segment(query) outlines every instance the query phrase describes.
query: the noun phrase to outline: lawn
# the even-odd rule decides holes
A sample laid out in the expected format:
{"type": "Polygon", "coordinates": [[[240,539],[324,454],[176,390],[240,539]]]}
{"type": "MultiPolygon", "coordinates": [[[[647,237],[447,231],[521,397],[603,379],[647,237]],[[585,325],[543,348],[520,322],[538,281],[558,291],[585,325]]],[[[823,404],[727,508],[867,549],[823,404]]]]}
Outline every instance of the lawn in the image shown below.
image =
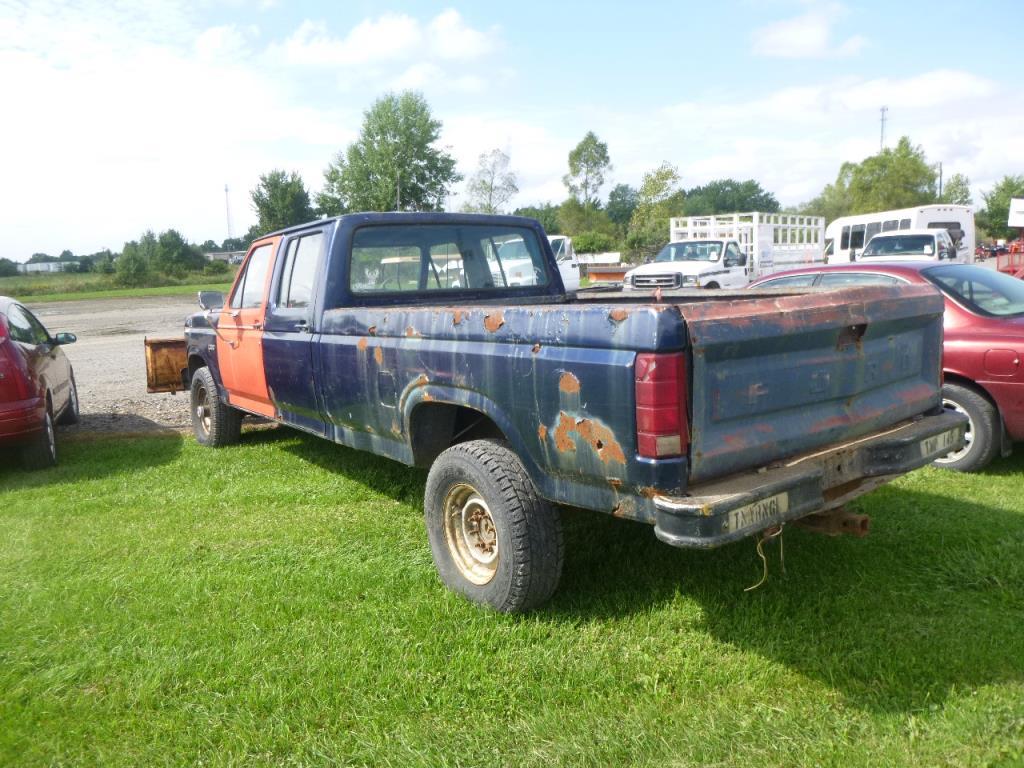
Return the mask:
{"type": "Polygon", "coordinates": [[[230,289],[235,269],[224,275],[190,274],[176,280],[162,275],[152,275],[152,280],[162,284],[145,287],[124,288],[116,286],[113,276],[95,273],[49,273],[0,278],[0,296],[10,296],[22,301],[41,302],[78,300],[100,298],[116,298],[150,296],[191,295],[200,290],[217,290],[226,292],[230,289]]]}
{"type": "Polygon", "coordinates": [[[879,490],[855,506],[873,517],[873,534],[865,540],[821,538],[796,529],[785,532],[786,576],[773,546],[770,581],[755,593],[742,591],[761,575],[752,541],[709,552],[679,551],[658,543],[646,527],[590,513],[566,512],[567,563],[561,589],[546,608],[521,618],[480,611],[443,589],[434,573],[421,519],[424,473],[286,430],[248,431],[241,446],[212,452],[181,436],[66,444],[59,468],[30,476],[0,463],[0,765],[481,765],[1018,766],[1024,763],[1024,451],[971,478],[926,469],[879,490]]]}

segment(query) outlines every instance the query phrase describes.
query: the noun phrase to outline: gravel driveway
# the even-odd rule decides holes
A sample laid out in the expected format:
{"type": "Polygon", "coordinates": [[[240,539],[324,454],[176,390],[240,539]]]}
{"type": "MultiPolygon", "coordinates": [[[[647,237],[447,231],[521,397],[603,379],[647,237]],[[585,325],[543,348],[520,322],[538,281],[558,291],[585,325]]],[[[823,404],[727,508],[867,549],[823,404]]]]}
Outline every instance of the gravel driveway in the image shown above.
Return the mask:
{"type": "Polygon", "coordinates": [[[75,333],[79,341],[63,348],[74,368],[82,416],[81,424],[64,429],[67,433],[102,432],[130,433],[189,428],[188,394],[147,394],[144,338],[183,336],[185,317],[199,309],[194,298],[177,296],[122,299],[104,299],[46,303],[25,302],[52,334],[63,331],[75,333]]]}

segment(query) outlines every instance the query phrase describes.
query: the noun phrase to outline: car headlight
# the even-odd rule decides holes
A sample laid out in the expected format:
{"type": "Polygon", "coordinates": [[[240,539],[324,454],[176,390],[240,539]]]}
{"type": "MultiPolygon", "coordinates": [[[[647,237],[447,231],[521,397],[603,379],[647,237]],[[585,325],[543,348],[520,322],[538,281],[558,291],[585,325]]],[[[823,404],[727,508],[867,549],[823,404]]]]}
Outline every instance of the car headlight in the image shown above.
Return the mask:
{"type": "Polygon", "coordinates": [[[686,286],[690,285],[695,286],[699,285],[699,279],[695,276],[681,276],[681,285],[686,286]]]}

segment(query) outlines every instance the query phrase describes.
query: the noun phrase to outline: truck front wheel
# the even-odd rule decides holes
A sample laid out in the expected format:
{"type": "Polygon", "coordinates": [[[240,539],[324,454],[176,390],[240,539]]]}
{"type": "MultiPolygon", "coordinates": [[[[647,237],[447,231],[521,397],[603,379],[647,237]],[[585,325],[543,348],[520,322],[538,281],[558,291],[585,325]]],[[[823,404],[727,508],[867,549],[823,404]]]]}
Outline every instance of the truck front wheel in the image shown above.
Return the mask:
{"type": "Polygon", "coordinates": [[[237,443],[240,438],[242,414],[237,410],[224,404],[219,398],[217,386],[212,374],[206,366],[198,369],[193,376],[191,386],[191,418],[195,437],[200,444],[212,447],[219,447],[237,443]]]}
{"type": "Polygon", "coordinates": [[[444,584],[472,601],[506,613],[526,611],[544,602],[554,593],[561,575],[564,552],[560,517],[552,505],[540,497],[518,457],[503,443],[491,440],[475,440],[459,444],[444,451],[434,462],[429,473],[425,495],[426,526],[435,564],[444,584]]]}

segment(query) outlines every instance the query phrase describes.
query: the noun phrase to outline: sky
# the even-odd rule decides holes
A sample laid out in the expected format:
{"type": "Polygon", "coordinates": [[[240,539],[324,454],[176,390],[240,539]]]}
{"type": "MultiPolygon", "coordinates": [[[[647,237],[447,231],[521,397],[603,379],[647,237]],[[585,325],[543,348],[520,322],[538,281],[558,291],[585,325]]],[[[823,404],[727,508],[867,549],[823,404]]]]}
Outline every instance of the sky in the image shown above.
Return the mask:
{"type": "MultiPolygon", "coordinates": [[[[443,125],[440,140],[468,177],[481,154],[497,147],[509,155],[520,186],[512,207],[564,200],[568,153],[590,129],[607,143],[613,166],[604,194],[617,182],[638,186],[644,173],[667,161],[677,167],[686,188],[718,178],[756,179],[785,205],[807,201],[834,179],[842,161],[859,161],[880,148],[879,107],[887,105],[886,145],[906,135],[949,175],[967,174],[976,200],[1005,174],[1024,174],[1024,59],[1018,42],[1024,29],[1024,1],[982,1],[969,5],[938,0],[718,0],[714,2],[414,2],[289,2],[270,0],[0,0],[0,173],[1,256],[22,262],[35,252],[116,250],[146,230],[177,229],[192,241],[223,240],[255,223],[249,193],[262,174],[277,168],[299,172],[312,193],[321,189],[325,166],[357,136],[364,111],[386,91],[420,90],[443,125]]],[[[461,190],[455,189],[449,206],[459,207],[461,190]]]]}

